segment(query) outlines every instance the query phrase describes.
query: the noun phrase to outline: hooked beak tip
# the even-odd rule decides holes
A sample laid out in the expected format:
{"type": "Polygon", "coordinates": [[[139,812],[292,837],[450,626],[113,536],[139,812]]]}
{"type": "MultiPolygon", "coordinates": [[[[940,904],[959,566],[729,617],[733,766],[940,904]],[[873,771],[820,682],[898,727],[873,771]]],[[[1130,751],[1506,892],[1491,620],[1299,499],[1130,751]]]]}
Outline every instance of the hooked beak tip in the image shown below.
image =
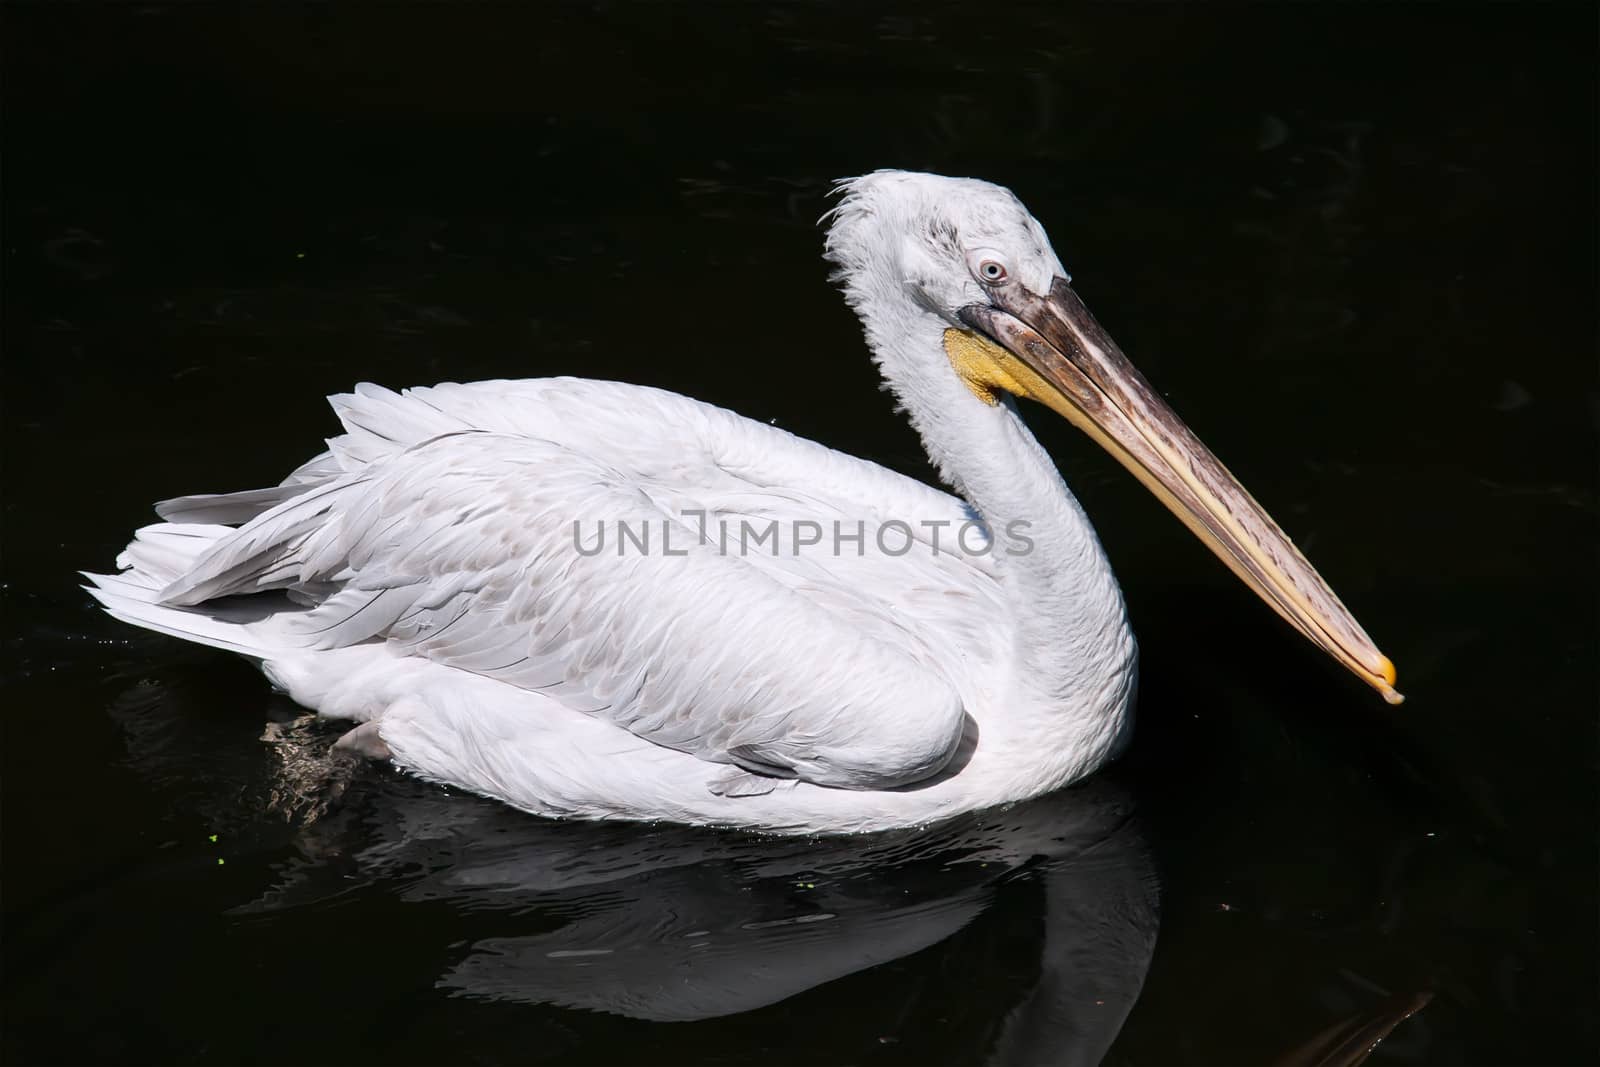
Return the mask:
{"type": "Polygon", "coordinates": [[[1393,661],[1373,648],[1370,664],[1356,668],[1356,672],[1367,684],[1381,695],[1388,705],[1397,706],[1404,702],[1404,696],[1396,690],[1397,672],[1393,661]]]}
{"type": "Polygon", "coordinates": [[[1387,703],[1392,706],[1398,706],[1404,702],[1405,697],[1394,688],[1397,677],[1397,672],[1393,663],[1388,657],[1379,655],[1379,673],[1381,682],[1374,684],[1387,703]]]}

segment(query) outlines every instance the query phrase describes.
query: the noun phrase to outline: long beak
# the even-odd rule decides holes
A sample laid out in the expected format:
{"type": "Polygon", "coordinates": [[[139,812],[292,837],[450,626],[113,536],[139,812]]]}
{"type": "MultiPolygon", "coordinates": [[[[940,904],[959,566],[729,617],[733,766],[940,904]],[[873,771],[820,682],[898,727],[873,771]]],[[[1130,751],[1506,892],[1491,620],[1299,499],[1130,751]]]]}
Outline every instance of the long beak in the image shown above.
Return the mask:
{"type": "Polygon", "coordinates": [[[962,320],[1016,358],[995,372],[1070,420],[1112,454],[1174,512],[1233,572],[1297,629],[1396,705],[1404,698],[1394,689],[1395,669],[1320,576],[1266,512],[1149,385],[1100,326],[1065,280],[1057,277],[1048,296],[1032,295],[1016,284],[991,289],[992,306],[973,305],[961,310],[962,320]]]}

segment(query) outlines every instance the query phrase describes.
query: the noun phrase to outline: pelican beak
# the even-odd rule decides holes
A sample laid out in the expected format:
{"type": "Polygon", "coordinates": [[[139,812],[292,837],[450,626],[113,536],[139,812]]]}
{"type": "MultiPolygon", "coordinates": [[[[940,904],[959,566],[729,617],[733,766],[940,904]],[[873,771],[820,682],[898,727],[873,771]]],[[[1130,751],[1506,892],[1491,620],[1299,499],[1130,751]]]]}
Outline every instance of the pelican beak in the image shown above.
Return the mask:
{"type": "Polygon", "coordinates": [[[1079,427],[1130,470],[1254,591],[1305,636],[1395,704],[1403,699],[1395,689],[1396,670],[1308,561],[1257,502],[1160,397],[1095,320],[1065,279],[1055,278],[1048,296],[1032,294],[1016,283],[990,289],[991,305],[970,305],[959,316],[975,332],[948,330],[944,347],[971,389],[991,402],[1000,389],[1041,401],[1079,427]]]}

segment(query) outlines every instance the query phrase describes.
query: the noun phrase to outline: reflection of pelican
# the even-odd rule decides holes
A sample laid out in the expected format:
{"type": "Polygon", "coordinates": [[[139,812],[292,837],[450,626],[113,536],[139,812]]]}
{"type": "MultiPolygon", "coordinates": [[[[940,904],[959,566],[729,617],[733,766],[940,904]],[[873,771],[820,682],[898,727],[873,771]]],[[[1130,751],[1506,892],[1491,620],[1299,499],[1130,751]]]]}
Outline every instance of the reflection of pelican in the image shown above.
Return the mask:
{"type": "MultiPolygon", "coordinates": [[[[1124,795],[1109,782],[1097,782],[1006,809],[965,815],[930,831],[816,839],[733,836],[688,828],[611,827],[532,820],[489,806],[404,787],[361,798],[317,826],[320,847],[284,871],[285,883],[235,913],[254,916],[311,907],[369,885],[413,903],[447,902],[463,923],[390,923],[390,950],[412,960],[443,959],[438,985],[458,996],[602,1012],[655,1021],[703,1020],[762,1009],[925,950],[945,952],[954,962],[973,949],[955,941],[962,931],[1018,907],[1041,936],[1037,977],[1004,988],[988,1038],[994,1063],[1099,1063],[1137,999],[1156,944],[1157,908],[1153,867],[1124,795]],[[466,925],[473,932],[464,945],[447,950],[466,925]]],[[[907,1012],[948,1011],[911,996],[907,1012]]],[[[984,1049],[952,1058],[975,1062],[984,1049]]]]}
{"type": "Polygon", "coordinates": [[[360,724],[349,740],[410,770],[545,813],[727,824],[790,830],[853,830],[904,826],[1046,792],[1093,771],[1125,737],[1137,657],[1120,594],[1090,525],[1012,405],[1011,396],[1036,398],[1069,418],[1120,459],[1277,612],[1391,700],[1394,670],[1290,541],[1140,377],[1080,303],[1039,225],[1006,190],[976,181],[886,171],[844,183],[827,246],[881,368],[943,475],[967,497],[965,502],[853,458],[677,395],[611,383],[561,379],[440,386],[399,395],[370,386],[334,401],[347,433],[278,488],[169,501],[122,558],[127,573],[93,579],[110,612],[138,624],[252,656],[297,702],[360,724]],[[636,548],[590,554],[578,532],[626,522],[636,548]],[[232,595],[272,592],[240,607],[232,595]]]}

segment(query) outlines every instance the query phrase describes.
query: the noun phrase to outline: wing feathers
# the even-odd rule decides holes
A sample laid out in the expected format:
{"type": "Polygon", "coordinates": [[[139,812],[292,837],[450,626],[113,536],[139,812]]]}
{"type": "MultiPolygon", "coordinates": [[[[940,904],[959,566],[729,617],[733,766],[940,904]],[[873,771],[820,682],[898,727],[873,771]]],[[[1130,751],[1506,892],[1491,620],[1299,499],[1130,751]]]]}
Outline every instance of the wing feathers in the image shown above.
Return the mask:
{"type": "Polygon", "coordinates": [[[172,582],[163,592],[163,601],[177,605],[192,605],[216,597],[280,587],[287,575],[274,569],[292,558],[308,536],[324,523],[341,496],[347,493],[352,483],[346,480],[313,487],[260,515],[238,531],[211,544],[187,573],[172,582]],[[265,584],[257,580],[270,573],[274,578],[265,584]]]}
{"type": "Polygon", "coordinates": [[[170,523],[196,523],[234,525],[247,522],[289,499],[299,495],[311,488],[309,483],[296,483],[261,489],[221,494],[202,494],[175,498],[159,502],[155,507],[157,514],[170,523]]]}
{"type": "Polygon", "coordinates": [[[365,383],[331,401],[346,431],[278,488],[180,499],[162,505],[170,515],[245,521],[237,531],[211,525],[203,539],[156,527],[142,533],[123,558],[147,578],[144,591],[103,586],[96,592],[109,607],[147,626],[240,650],[250,644],[234,631],[210,630],[183,608],[242,593],[283,588],[297,604],[274,622],[273,638],[284,646],[326,651],[371,641],[557,698],[656,743],[750,771],[850,788],[881,788],[914,781],[940,770],[960,741],[965,718],[959,688],[934,667],[922,621],[896,607],[925,586],[934,618],[974,630],[974,648],[999,594],[983,563],[930,553],[904,558],[893,590],[882,584],[882,562],[849,555],[728,554],[684,518],[692,510],[725,521],[881,521],[888,517],[966,519],[964,505],[943,493],[726,412],[657,390],[557,379],[439,386],[398,393],[365,383]],[[615,539],[619,524],[654,531],[655,553],[627,552],[615,539]],[[578,550],[581,527],[609,529],[613,539],[599,555],[578,550]],[[664,554],[659,538],[672,525],[674,555],[664,554]]]}

